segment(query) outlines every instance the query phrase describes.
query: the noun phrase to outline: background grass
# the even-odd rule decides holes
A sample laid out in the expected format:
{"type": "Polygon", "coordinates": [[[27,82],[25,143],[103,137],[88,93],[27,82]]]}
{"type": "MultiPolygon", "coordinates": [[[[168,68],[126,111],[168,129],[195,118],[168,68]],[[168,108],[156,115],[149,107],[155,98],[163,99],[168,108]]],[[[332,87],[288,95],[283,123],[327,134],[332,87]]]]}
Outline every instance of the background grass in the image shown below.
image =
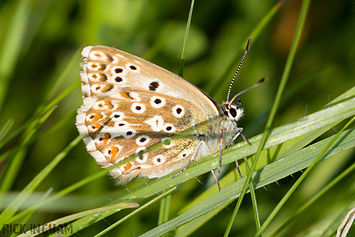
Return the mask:
{"type": "MultiPolygon", "coordinates": [[[[99,44],[116,47],[149,60],[173,72],[178,71],[190,1],[149,1],[139,0],[69,1],[45,0],[31,1],[22,0],[18,1],[1,1],[0,9],[0,129],[12,118],[13,122],[8,135],[25,125],[24,129],[0,150],[2,176],[0,182],[2,195],[1,204],[4,209],[15,196],[78,135],[75,125],[75,111],[82,103],[79,86],[80,52],[83,46],[99,44]],[[64,91],[63,100],[51,104],[58,106],[43,116],[43,112],[52,107],[49,103],[64,91]]],[[[275,127],[289,123],[324,108],[326,104],[354,86],[355,46],[353,42],[355,32],[354,1],[312,1],[286,89],[274,123],[275,127]]],[[[274,1],[223,1],[203,0],[195,3],[185,62],[184,78],[198,86],[211,95],[218,102],[225,100],[228,84],[237,66],[225,73],[236,57],[240,57],[246,39],[253,33],[260,22],[278,2],[274,1]]],[[[245,94],[241,98],[246,110],[246,117],[238,124],[244,127],[244,135],[249,138],[262,132],[277,90],[293,37],[302,2],[288,0],[253,38],[251,49],[237,78],[232,95],[249,86],[266,75],[269,81],[245,94]]],[[[26,223],[41,224],[78,212],[96,208],[130,196],[130,190],[140,190],[146,186],[144,179],[133,181],[122,187],[115,186],[113,181],[106,175],[57,200],[36,210],[26,223]]],[[[31,207],[42,198],[46,199],[48,190],[54,194],[83,179],[101,170],[86,150],[83,142],[79,142],[55,167],[41,183],[20,210],[31,207]]],[[[291,216],[309,199],[355,162],[354,152],[350,149],[320,163],[290,199],[266,230],[265,236],[271,235],[287,218],[291,216]]],[[[307,213],[295,219],[283,236],[305,235],[307,229],[320,230],[315,225],[326,222],[322,218],[336,211],[349,210],[348,206],[354,199],[354,172],[349,174],[307,209],[307,213]]],[[[170,218],[177,216],[180,211],[193,203],[197,197],[203,198],[203,194],[214,182],[210,175],[197,176],[203,184],[194,179],[176,181],[179,185],[171,194],[170,218]]],[[[159,203],[155,202],[109,232],[109,236],[129,236],[142,234],[158,225],[159,203]]],[[[263,222],[301,173],[297,173],[255,191],[261,221],[263,222]]],[[[231,235],[252,236],[256,230],[253,209],[247,194],[232,228],[231,235]]],[[[233,211],[234,204],[228,204],[213,218],[192,234],[198,236],[202,234],[218,236],[223,235],[233,211]]],[[[83,237],[98,233],[132,211],[128,208],[79,232],[83,237]]],[[[316,139],[315,142],[334,134],[344,124],[340,124],[316,139]]],[[[234,169],[232,165],[223,167],[224,172],[234,169]]],[[[139,200],[141,205],[152,198],[139,200]]],[[[160,186],[154,183],[147,187],[160,186]]]]}

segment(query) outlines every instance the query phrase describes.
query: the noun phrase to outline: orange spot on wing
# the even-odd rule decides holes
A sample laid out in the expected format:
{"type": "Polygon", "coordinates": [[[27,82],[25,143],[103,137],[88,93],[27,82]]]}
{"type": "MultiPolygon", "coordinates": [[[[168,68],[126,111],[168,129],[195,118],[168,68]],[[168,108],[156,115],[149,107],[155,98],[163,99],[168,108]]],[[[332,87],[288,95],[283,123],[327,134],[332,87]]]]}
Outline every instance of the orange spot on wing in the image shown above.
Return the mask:
{"type": "Polygon", "coordinates": [[[106,133],[102,139],[102,142],[106,144],[108,140],[108,138],[109,140],[111,136],[109,135],[111,134],[106,133]]]}
{"type": "Polygon", "coordinates": [[[119,94],[121,95],[121,96],[127,99],[133,99],[129,94],[129,92],[123,92],[119,94]]]}
{"type": "Polygon", "coordinates": [[[98,113],[96,113],[93,119],[92,120],[92,121],[96,121],[104,117],[100,114],[98,113]]]}
{"type": "Polygon", "coordinates": [[[116,156],[118,152],[118,148],[114,146],[111,147],[110,158],[112,159],[116,156]]]}
{"type": "Polygon", "coordinates": [[[105,100],[104,103],[107,107],[108,106],[109,109],[112,109],[113,107],[113,106],[110,102],[105,100]]]}
{"type": "Polygon", "coordinates": [[[102,90],[102,92],[106,92],[111,90],[112,88],[113,90],[113,85],[106,85],[102,90]]]}
{"type": "Polygon", "coordinates": [[[127,171],[131,168],[131,164],[128,162],[125,166],[125,171],[127,171]]]}
{"type": "Polygon", "coordinates": [[[95,129],[96,130],[101,128],[102,126],[99,124],[97,123],[92,125],[93,129],[95,129]]]}

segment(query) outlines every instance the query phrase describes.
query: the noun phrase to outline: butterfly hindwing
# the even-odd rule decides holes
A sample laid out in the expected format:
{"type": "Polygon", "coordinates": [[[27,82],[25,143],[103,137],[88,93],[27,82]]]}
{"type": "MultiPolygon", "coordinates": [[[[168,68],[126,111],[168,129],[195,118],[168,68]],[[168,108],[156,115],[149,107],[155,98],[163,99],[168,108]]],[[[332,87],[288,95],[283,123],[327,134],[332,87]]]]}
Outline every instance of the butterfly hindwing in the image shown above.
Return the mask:
{"type": "MultiPolygon", "coordinates": [[[[190,83],[172,73],[153,64],[122,51],[102,46],[88,47],[83,50],[83,68],[81,75],[84,104],[78,111],[77,126],[91,155],[104,167],[114,164],[149,147],[212,118],[218,116],[218,111],[212,100],[190,83]]],[[[147,152],[126,164],[114,170],[113,173],[121,184],[137,176],[145,176],[151,178],[163,176],[186,165],[195,151],[199,141],[194,134],[185,138],[171,141],[170,145],[164,145],[156,150],[147,152]]]]}

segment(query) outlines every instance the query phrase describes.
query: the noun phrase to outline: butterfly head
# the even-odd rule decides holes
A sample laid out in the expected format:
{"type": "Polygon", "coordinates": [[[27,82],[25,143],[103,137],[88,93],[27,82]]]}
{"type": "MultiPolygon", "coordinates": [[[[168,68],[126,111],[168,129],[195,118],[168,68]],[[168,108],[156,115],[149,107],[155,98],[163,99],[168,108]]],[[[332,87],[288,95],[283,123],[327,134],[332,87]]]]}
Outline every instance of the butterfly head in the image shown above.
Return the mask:
{"type": "Polygon", "coordinates": [[[229,117],[227,118],[234,121],[238,121],[243,117],[244,113],[244,108],[239,98],[239,96],[236,104],[228,102],[223,102],[221,108],[222,106],[223,115],[229,117]]]}

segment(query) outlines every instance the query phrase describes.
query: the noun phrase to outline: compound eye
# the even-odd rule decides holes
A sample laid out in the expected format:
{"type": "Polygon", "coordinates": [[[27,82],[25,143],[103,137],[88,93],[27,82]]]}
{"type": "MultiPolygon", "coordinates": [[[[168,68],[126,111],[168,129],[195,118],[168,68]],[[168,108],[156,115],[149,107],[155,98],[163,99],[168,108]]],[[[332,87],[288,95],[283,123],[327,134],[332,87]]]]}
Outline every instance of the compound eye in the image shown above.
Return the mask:
{"type": "Polygon", "coordinates": [[[237,113],[236,109],[233,107],[232,106],[229,110],[229,114],[234,118],[236,117],[237,113]]]}

